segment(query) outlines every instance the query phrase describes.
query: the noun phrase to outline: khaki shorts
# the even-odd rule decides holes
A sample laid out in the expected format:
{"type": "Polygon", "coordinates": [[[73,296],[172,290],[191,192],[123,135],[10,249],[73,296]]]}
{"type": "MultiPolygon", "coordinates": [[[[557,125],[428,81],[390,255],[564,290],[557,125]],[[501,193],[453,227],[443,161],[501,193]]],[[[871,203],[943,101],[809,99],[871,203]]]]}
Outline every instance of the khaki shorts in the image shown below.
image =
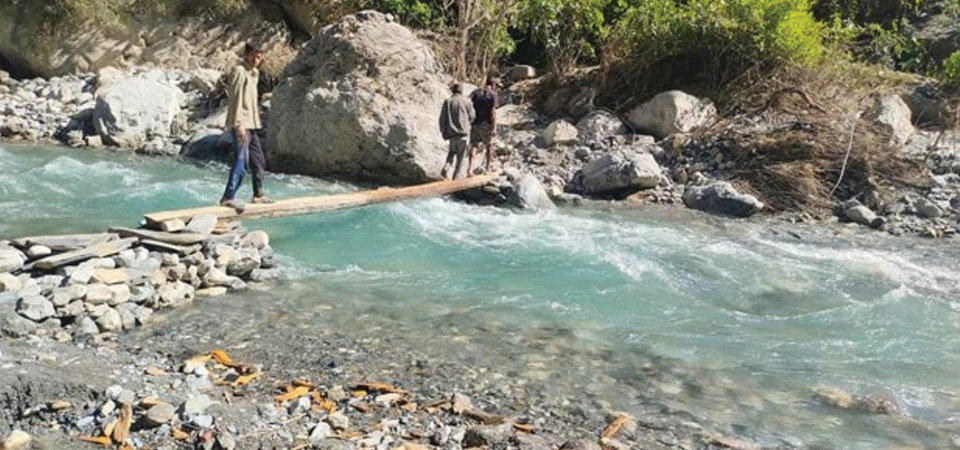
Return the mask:
{"type": "Polygon", "coordinates": [[[478,143],[490,144],[492,139],[492,124],[488,122],[472,125],[470,138],[471,144],[480,144],[478,143]]]}

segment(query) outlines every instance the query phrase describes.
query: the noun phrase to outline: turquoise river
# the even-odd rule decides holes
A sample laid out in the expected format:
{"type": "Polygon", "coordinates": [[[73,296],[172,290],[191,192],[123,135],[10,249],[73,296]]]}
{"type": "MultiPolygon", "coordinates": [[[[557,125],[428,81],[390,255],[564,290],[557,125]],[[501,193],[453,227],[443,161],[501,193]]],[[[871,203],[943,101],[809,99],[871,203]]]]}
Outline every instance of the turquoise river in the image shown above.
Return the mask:
{"type": "MultiPolygon", "coordinates": [[[[268,295],[295,299],[306,308],[322,299],[328,314],[350,317],[359,311],[377,311],[403,332],[400,338],[429,345],[438,356],[493,355],[508,339],[486,338],[466,346],[447,341],[442,318],[453,316],[463,331],[472,323],[512,330],[563,330],[570,348],[524,355],[515,362],[518,371],[547,379],[555,372],[584,373],[564,389],[602,399],[614,407],[642,414],[648,404],[628,395],[617,385],[641,385],[671,411],[680,411],[711,428],[773,446],[783,443],[819,449],[960,448],[960,246],[955,242],[890,237],[857,229],[819,226],[795,227],[773,222],[720,220],[683,211],[601,205],[536,214],[475,207],[440,198],[314,215],[249,222],[246,227],[266,230],[290,279],[271,288],[268,295]],[[894,400],[904,413],[897,417],[840,410],[817,400],[812,392],[824,388],[894,400]],[[644,382],[651,360],[668,373],[644,382]],[[594,347],[615,355],[601,364],[590,359],[594,347]]],[[[111,153],[8,145],[0,146],[0,239],[27,235],[100,231],[111,225],[135,225],[143,212],[210,204],[220,196],[226,168],[111,153]]],[[[266,187],[275,198],[348,191],[352,186],[299,177],[270,175],[266,187]]],[[[263,292],[236,294],[238,304],[252,309],[263,292]]],[[[203,311],[202,300],[191,307],[203,311]]]]}

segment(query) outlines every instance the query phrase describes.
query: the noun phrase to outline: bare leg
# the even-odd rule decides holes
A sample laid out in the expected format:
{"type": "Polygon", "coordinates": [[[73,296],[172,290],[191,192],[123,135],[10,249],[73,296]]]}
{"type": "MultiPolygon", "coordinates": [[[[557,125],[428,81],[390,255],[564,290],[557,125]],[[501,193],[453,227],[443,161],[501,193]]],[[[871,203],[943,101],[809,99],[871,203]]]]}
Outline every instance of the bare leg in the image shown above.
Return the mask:
{"type": "Polygon", "coordinates": [[[467,177],[473,177],[473,171],[474,157],[476,148],[476,144],[471,144],[468,152],[468,158],[467,177]]]}
{"type": "Polygon", "coordinates": [[[486,145],[486,149],[485,172],[487,174],[491,173],[492,151],[492,143],[488,142],[486,145]]]}

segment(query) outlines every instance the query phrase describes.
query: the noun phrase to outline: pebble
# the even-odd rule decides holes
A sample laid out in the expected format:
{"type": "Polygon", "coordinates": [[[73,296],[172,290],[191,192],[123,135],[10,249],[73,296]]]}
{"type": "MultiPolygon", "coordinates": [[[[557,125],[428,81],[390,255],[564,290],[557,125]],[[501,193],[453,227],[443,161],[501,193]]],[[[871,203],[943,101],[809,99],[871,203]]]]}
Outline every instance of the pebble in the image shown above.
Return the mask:
{"type": "Polygon", "coordinates": [[[21,430],[13,430],[3,442],[3,450],[26,450],[32,443],[33,439],[31,435],[21,430]]]}
{"type": "Polygon", "coordinates": [[[175,416],[176,412],[174,406],[167,403],[158,403],[150,408],[145,414],[144,418],[147,425],[155,427],[171,422],[175,416]]]}
{"type": "Polygon", "coordinates": [[[334,436],[334,432],[330,425],[324,422],[318,422],[314,427],[309,437],[310,443],[313,445],[317,445],[324,440],[334,436]]]}
{"type": "Polygon", "coordinates": [[[207,395],[198,395],[190,398],[184,403],[182,413],[184,416],[188,416],[197,414],[201,414],[214,403],[207,395]]]}
{"type": "Polygon", "coordinates": [[[326,417],[326,421],[333,429],[338,430],[345,430],[349,428],[349,418],[341,412],[336,412],[326,417]]]}

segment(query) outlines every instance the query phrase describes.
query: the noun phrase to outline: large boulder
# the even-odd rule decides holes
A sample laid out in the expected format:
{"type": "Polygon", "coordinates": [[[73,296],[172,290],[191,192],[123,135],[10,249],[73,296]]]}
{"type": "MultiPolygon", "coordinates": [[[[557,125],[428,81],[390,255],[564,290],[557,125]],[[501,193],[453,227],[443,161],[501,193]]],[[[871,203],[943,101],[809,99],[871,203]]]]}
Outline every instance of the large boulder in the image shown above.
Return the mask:
{"type": "Polygon", "coordinates": [[[437,125],[437,119],[442,101],[449,96],[449,79],[427,44],[421,41],[408,29],[393,22],[391,17],[374,11],[363,11],[343,18],[338,23],[325,27],[302,48],[296,60],[288,66],[273,96],[268,137],[271,169],[302,174],[387,183],[415,183],[437,178],[446,154],[446,147],[437,125]]]}
{"type": "Polygon", "coordinates": [[[905,101],[900,96],[890,95],[881,98],[867,111],[866,118],[876,124],[892,143],[898,146],[904,146],[916,131],[911,120],[912,116],[912,111],[905,101]]]}
{"type": "Polygon", "coordinates": [[[602,157],[589,162],[575,175],[572,184],[572,190],[579,193],[588,195],[599,194],[628,190],[646,189],[655,187],[659,184],[661,177],[661,168],[651,154],[622,150],[618,150],[607,154],[602,157]]]}
{"type": "Polygon", "coordinates": [[[603,141],[614,136],[621,135],[628,133],[627,126],[616,115],[604,110],[595,110],[579,121],[576,126],[578,133],[581,142],[588,144],[603,141]]]}
{"type": "Polygon", "coordinates": [[[682,197],[684,203],[687,207],[711,213],[742,217],[750,217],[764,208],[764,204],[752,195],[739,193],[729,182],[715,182],[704,186],[688,186],[682,197]]]}
{"type": "Polygon", "coordinates": [[[133,77],[114,82],[103,89],[96,103],[93,120],[95,129],[107,144],[129,148],[140,148],[156,136],[167,136],[171,134],[179,114],[182,92],[176,87],[143,78],[133,77]]]}
{"type": "Polygon", "coordinates": [[[674,133],[689,133],[708,124],[716,117],[717,113],[715,106],[709,100],[701,99],[678,90],[662,92],[655,96],[649,101],[638,106],[629,112],[628,117],[629,123],[637,129],[651,134],[658,138],[663,138],[674,133]]]}

